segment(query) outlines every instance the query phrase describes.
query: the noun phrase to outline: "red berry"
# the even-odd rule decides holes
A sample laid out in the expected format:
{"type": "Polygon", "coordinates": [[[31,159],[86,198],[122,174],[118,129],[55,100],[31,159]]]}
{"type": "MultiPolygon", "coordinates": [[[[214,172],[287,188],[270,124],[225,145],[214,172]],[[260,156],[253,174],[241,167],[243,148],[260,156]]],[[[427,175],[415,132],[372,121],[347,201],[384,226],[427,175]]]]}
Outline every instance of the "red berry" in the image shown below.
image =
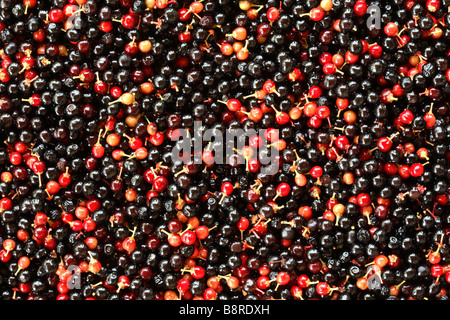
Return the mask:
{"type": "Polygon", "coordinates": [[[68,166],[66,169],[66,172],[60,175],[58,179],[58,182],[62,188],[66,187],[70,184],[71,180],[71,176],[68,172],[68,166]]]}
{"type": "Polygon", "coordinates": [[[377,147],[378,147],[380,151],[385,152],[389,151],[392,147],[392,143],[393,144],[391,139],[386,137],[383,137],[379,139],[377,143],[377,147]]]}
{"type": "Polygon", "coordinates": [[[353,9],[357,17],[361,17],[365,15],[367,11],[367,5],[366,1],[362,0],[358,0],[354,6],[353,9]]]}
{"type": "Polygon", "coordinates": [[[160,192],[164,191],[167,187],[169,183],[167,179],[163,176],[158,176],[160,177],[155,178],[153,182],[153,186],[155,190],[155,191],[160,192]]]}
{"type": "Polygon", "coordinates": [[[232,194],[234,188],[232,184],[229,182],[225,182],[224,184],[223,182],[221,189],[222,193],[223,193],[228,196],[232,194]]]}
{"type": "Polygon", "coordinates": [[[204,268],[203,268],[199,266],[196,266],[193,268],[192,277],[196,279],[201,279],[205,276],[205,272],[204,268]]]}
{"type": "Polygon", "coordinates": [[[323,168],[319,166],[314,166],[310,171],[310,175],[314,178],[318,178],[322,176],[323,172],[323,168]]]}
{"type": "Polygon", "coordinates": [[[274,7],[272,7],[268,9],[267,14],[267,19],[272,22],[276,21],[278,18],[280,14],[278,9],[274,7]]]}
{"type": "Polygon", "coordinates": [[[399,116],[402,123],[407,124],[411,124],[413,120],[414,116],[412,112],[409,110],[404,110],[399,116]]]}
{"type": "Polygon", "coordinates": [[[338,136],[335,141],[336,147],[341,150],[346,150],[350,145],[348,138],[346,136],[340,135],[342,136],[338,136]]]}
{"type": "Polygon", "coordinates": [[[324,16],[324,12],[321,8],[317,7],[319,8],[315,8],[311,9],[310,14],[310,16],[311,20],[316,21],[321,21],[324,16]]]}
{"type": "Polygon", "coordinates": [[[124,239],[122,245],[125,250],[129,252],[133,251],[135,249],[136,245],[136,243],[133,237],[126,237],[128,238],[124,239]]]}
{"type": "Polygon", "coordinates": [[[82,225],[84,230],[88,232],[95,230],[96,226],[96,224],[92,218],[88,218],[84,220],[82,225]]]}
{"type": "Polygon", "coordinates": [[[424,115],[424,119],[426,123],[426,128],[429,129],[433,128],[436,123],[436,118],[434,114],[432,113],[427,113],[424,115]]]}
{"type": "Polygon", "coordinates": [[[51,195],[53,195],[59,192],[60,188],[60,186],[58,182],[54,181],[49,181],[46,186],[46,188],[47,192],[51,195]]]}
{"type": "Polygon", "coordinates": [[[14,165],[19,165],[22,161],[22,155],[18,152],[14,152],[10,154],[10,162],[14,165]]]}
{"type": "Polygon", "coordinates": [[[241,217],[241,218],[238,223],[237,226],[239,230],[244,231],[248,228],[250,223],[248,219],[244,217],[241,217]]]}
{"type": "Polygon", "coordinates": [[[277,194],[278,194],[282,197],[284,197],[288,195],[290,191],[290,185],[287,183],[283,183],[279,184],[276,190],[277,190],[277,194]]]}
{"type": "Polygon", "coordinates": [[[196,237],[201,240],[202,240],[208,237],[209,233],[209,229],[205,226],[200,226],[195,229],[195,231],[196,237]]]}
{"type": "Polygon", "coordinates": [[[279,285],[285,285],[289,283],[290,279],[290,278],[289,274],[283,271],[282,271],[277,274],[276,280],[279,285]]]}
{"type": "Polygon", "coordinates": [[[182,242],[187,245],[193,245],[197,239],[196,234],[195,232],[188,230],[184,232],[183,233],[181,237],[182,242]]]}
{"type": "Polygon", "coordinates": [[[438,0],[427,0],[426,5],[427,10],[430,12],[436,12],[440,7],[440,1],[438,0]]]}
{"type": "Polygon", "coordinates": [[[396,35],[398,33],[398,29],[397,25],[393,22],[389,22],[384,28],[384,30],[385,34],[392,37],[396,35]]]}
{"type": "Polygon", "coordinates": [[[325,282],[320,282],[316,284],[316,291],[319,295],[324,296],[328,294],[329,294],[330,290],[330,286],[325,282]]]}
{"type": "Polygon", "coordinates": [[[357,203],[360,207],[365,207],[370,205],[371,201],[371,200],[370,196],[366,193],[360,193],[357,197],[356,199],[357,203]]]}
{"type": "Polygon", "coordinates": [[[409,172],[411,176],[416,177],[418,177],[422,175],[424,171],[424,168],[422,164],[420,163],[416,163],[410,166],[412,167],[409,168],[409,172]]]}
{"type": "Polygon", "coordinates": [[[440,265],[436,264],[431,266],[431,274],[432,276],[437,278],[441,276],[442,276],[443,272],[443,267],[440,265]]]}
{"type": "Polygon", "coordinates": [[[105,152],[104,147],[100,144],[96,144],[92,149],[92,153],[95,158],[99,158],[103,157],[103,156],[105,152]]]}

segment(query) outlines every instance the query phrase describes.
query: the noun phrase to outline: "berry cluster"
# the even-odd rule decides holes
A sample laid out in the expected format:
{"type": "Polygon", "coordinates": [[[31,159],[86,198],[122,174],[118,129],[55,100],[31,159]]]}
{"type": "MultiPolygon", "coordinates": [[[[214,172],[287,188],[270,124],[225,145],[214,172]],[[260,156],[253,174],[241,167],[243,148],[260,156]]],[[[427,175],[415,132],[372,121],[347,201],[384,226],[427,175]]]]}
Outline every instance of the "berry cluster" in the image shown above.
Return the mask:
{"type": "Polygon", "coordinates": [[[1,299],[57,300],[292,299],[447,299],[450,280],[450,137],[450,27],[449,0],[199,0],[0,0],[0,289],[1,299]],[[201,120],[200,131],[257,130],[263,133],[245,138],[245,145],[220,164],[215,157],[216,143],[206,141],[183,161],[172,159],[177,138],[187,132],[194,146],[200,137],[193,126],[201,120]],[[279,168],[275,174],[263,173],[260,154],[277,153],[273,163],[279,168]],[[201,156],[199,164],[191,156],[201,156]]]}

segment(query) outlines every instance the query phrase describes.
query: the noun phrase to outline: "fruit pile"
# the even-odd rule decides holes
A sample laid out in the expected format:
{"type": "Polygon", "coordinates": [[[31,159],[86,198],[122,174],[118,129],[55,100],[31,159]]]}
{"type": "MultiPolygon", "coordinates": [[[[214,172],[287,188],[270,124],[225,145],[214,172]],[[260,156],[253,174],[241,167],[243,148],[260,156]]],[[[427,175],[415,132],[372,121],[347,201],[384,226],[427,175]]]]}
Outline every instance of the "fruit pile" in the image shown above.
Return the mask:
{"type": "Polygon", "coordinates": [[[412,299],[447,300],[450,280],[450,105],[450,0],[201,0],[0,0],[0,299],[43,300],[210,300],[331,299],[335,300],[412,299]],[[258,131],[262,133],[245,138],[245,145],[224,156],[227,161],[217,161],[215,143],[202,140],[201,133],[211,129],[220,134],[228,130],[258,131]],[[181,134],[187,132],[193,145],[201,146],[181,162],[172,152],[181,134]],[[279,169],[271,175],[263,171],[260,154],[276,154],[272,163],[279,169]]]}

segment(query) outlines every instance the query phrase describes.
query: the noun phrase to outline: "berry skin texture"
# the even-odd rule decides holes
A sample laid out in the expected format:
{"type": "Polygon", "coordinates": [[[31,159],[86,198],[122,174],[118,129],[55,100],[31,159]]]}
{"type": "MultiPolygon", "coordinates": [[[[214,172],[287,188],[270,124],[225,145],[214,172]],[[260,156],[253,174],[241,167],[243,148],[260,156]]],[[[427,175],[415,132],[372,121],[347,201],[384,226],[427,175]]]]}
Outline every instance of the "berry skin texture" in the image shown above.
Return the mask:
{"type": "Polygon", "coordinates": [[[372,27],[374,2],[365,0],[270,1],[182,0],[71,0],[67,1],[1,0],[0,5],[0,265],[0,294],[3,300],[181,300],[190,304],[190,300],[448,300],[450,245],[450,127],[449,0],[386,0],[375,12],[380,26],[372,27]],[[72,286],[75,272],[80,286],[72,286]]]}

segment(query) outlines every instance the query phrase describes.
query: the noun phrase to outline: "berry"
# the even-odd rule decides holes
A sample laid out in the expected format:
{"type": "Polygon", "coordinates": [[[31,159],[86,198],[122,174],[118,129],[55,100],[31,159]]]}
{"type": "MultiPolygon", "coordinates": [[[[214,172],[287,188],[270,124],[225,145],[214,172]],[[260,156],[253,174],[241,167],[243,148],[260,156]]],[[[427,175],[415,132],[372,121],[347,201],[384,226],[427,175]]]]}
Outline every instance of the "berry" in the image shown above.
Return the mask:
{"type": "Polygon", "coordinates": [[[450,129],[448,44],[448,1],[387,1],[379,8],[380,30],[371,26],[373,3],[365,0],[341,1],[181,1],[169,0],[69,1],[1,1],[0,99],[0,215],[1,298],[8,300],[361,300],[448,300],[449,266],[449,135],[450,129]],[[73,288],[74,272],[80,275],[80,287],[73,288]]]}

